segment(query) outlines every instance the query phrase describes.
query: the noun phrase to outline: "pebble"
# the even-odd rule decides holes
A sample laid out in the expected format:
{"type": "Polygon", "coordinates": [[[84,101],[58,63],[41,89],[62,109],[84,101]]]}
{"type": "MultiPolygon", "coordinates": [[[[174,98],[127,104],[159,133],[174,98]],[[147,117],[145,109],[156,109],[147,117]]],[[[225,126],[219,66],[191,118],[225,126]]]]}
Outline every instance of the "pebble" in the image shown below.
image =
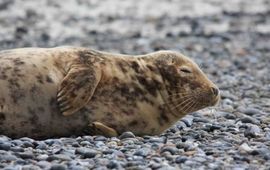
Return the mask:
{"type": "Polygon", "coordinates": [[[93,149],[85,148],[78,148],[75,150],[75,154],[79,154],[84,158],[94,158],[98,153],[99,152],[93,149]]]}
{"type": "MultiPolygon", "coordinates": [[[[186,128],[187,128],[187,127],[186,123],[185,123],[181,121],[179,122],[178,122],[176,126],[178,130],[182,130],[186,128]]],[[[176,129],[176,131],[177,131],[177,130],[176,129]]]]}
{"type": "Polygon", "coordinates": [[[243,123],[249,123],[259,125],[260,123],[260,121],[256,119],[249,116],[245,116],[241,118],[240,117],[240,121],[243,123]]]}
{"type": "Polygon", "coordinates": [[[3,143],[0,143],[0,150],[5,150],[6,151],[10,150],[11,147],[11,143],[7,142],[3,143]]]}
{"type": "Polygon", "coordinates": [[[206,124],[203,129],[208,132],[213,132],[214,130],[218,130],[222,128],[222,126],[215,124],[206,124]]]}
{"type": "Polygon", "coordinates": [[[189,115],[186,116],[180,120],[183,121],[186,125],[187,127],[191,127],[193,123],[193,116],[189,115]]]}
{"type": "Polygon", "coordinates": [[[88,141],[83,141],[79,143],[81,144],[79,145],[84,146],[88,146],[92,144],[88,141]]]}
{"type": "Polygon", "coordinates": [[[169,152],[173,155],[175,155],[178,151],[178,149],[174,146],[166,146],[161,149],[161,153],[165,152],[169,152]]]}
{"type": "Polygon", "coordinates": [[[227,113],[223,116],[227,119],[230,119],[235,120],[236,118],[237,117],[233,114],[231,113],[227,113]]]}
{"type": "Polygon", "coordinates": [[[34,157],[33,153],[29,152],[18,152],[17,155],[23,159],[33,159],[34,157]]]}
{"type": "Polygon", "coordinates": [[[21,146],[21,147],[26,148],[30,147],[33,148],[34,147],[33,143],[28,141],[24,141],[22,145],[21,146]]]}
{"type": "Polygon", "coordinates": [[[7,154],[3,154],[5,155],[0,155],[0,158],[1,162],[9,162],[17,160],[17,157],[13,155],[7,154]]]}
{"type": "Polygon", "coordinates": [[[184,163],[186,163],[184,162],[188,160],[189,159],[185,156],[179,156],[175,158],[175,162],[179,164],[184,163]]]}
{"type": "Polygon", "coordinates": [[[209,123],[209,120],[205,118],[195,117],[194,116],[193,122],[198,122],[209,123]]]}
{"type": "Polygon", "coordinates": [[[155,137],[151,137],[149,140],[150,143],[164,143],[164,139],[162,138],[155,137]]]}
{"type": "Polygon", "coordinates": [[[135,135],[131,132],[126,132],[122,133],[119,137],[119,139],[123,140],[121,139],[131,138],[135,138],[135,135]]]}
{"type": "Polygon", "coordinates": [[[244,132],[244,136],[250,138],[254,138],[258,136],[261,132],[261,129],[256,125],[249,125],[248,127],[244,132]]]}
{"type": "Polygon", "coordinates": [[[47,149],[47,145],[43,142],[40,142],[36,147],[36,149],[45,150],[47,149]]]}
{"type": "Polygon", "coordinates": [[[145,157],[149,155],[151,152],[152,151],[148,148],[142,148],[140,149],[136,151],[135,151],[134,155],[145,157]]]}
{"type": "Polygon", "coordinates": [[[241,111],[242,112],[247,115],[249,116],[258,115],[264,115],[265,113],[258,109],[254,108],[242,108],[241,111]]]}
{"type": "Polygon", "coordinates": [[[47,160],[49,156],[46,154],[43,154],[39,155],[35,158],[40,161],[45,160],[47,160]]]}
{"type": "Polygon", "coordinates": [[[2,143],[10,141],[11,139],[6,136],[0,135],[0,143],[2,143]]]}
{"type": "Polygon", "coordinates": [[[110,169],[119,169],[121,166],[118,161],[114,160],[112,160],[107,164],[107,168],[110,169]]]}
{"type": "Polygon", "coordinates": [[[107,138],[103,136],[97,136],[93,139],[96,141],[107,141],[107,138]]]}
{"type": "Polygon", "coordinates": [[[50,162],[56,160],[64,161],[68,161],[73,160],[67,155],[62,154],[59,154],[55,155],[48,156],[48,158],[46,160],[50,162]]]}
{"type": "Polygon", "coordinates": [[[67,170],[67,167],[65,165],[57,164],[56,165],[52,165],[50,169],[51,170],[67,170]]]}
{"type": "Polygon", "coordinates": [[[240,145],[239,149],[248,153],[252,152],[254,150],[246,143],[242,143],[244,144],[240,145]]]}
{"type": "Polygon", "coordinates": [[[11,147],[10,150],[14,152],[24,152],[24,148],[17,146],[13,146],[15,147],[11,147]]]}
{"type": "Polygon", "coordinates": [[[84,170],[86,169],[82,166],[77,166],[79,165],[75,166],[77,165],[71,165],[73,166],[69,166],[68,169],[71,170],[84,170]]]}

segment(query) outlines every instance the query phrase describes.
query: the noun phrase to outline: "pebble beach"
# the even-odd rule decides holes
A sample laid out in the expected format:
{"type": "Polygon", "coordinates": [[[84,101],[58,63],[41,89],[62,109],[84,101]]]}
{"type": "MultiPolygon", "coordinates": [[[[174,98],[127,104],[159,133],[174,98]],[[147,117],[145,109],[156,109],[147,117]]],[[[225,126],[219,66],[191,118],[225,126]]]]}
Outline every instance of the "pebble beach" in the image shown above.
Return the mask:
{"type": "Polygon", "coordinates": [[[134,55],[147,53],[160,50],[173,50],[178,51],[192,58],[219,88],[221,93],[221,101],[217,106],[201,110],[187,115],[162,134],[157,136],[136,136],[131,132],[126,132],[117,137],[108,138],[101,136],[74,136],[41,140],[36,140],[26,137],[15,140],[0,134],[0,169],[9,170],[37,170],[41,169],[50,170],[118,169],[139,170],[151,169],[168,170],[180,169],[213,170],[225,169],[234,170],[259,170],[270,169],[270,0],[197,0],[189,1],[167,0],[139,0],[135,1],[127,0],[69,0],[65,1],[57,0],[0,0],[0,50],[25,47],[81,46],[109,52],[134,55]]]}

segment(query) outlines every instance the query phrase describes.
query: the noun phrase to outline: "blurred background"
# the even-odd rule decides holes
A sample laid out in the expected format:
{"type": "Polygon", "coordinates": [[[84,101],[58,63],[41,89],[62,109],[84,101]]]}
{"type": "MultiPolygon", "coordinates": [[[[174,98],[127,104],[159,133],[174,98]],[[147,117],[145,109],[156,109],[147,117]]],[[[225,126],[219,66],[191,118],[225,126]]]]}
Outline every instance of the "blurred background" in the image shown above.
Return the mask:
{"type": "MultiPolygon", "coordinates": [[[[178,0],[71,0],[0,0],[0,50],[23,47],[50,47],[67,45],[72,46],[82,46],[105,51],[135,55],[160,50],[176,50],[194,59],[202,69],[220,88],[222,99],[215,112],[202,112],[190,114],[171,129],[168,136],[177,138],[180,134],[185,146],[191,145],[199,154],[208,156],[202,161],[192,156],[179,159],[182,167],[191,167],[190,161],[198,167],[202,167],[205,162],[209,163],[205,167],[216,169],[221,166],[225,166],[229,169],[262,169],[269,169],[270,165],[270,52],[270,0],[190,0],[186,1],[178,0]],[[192,139],[190,143],[184,143],[192,139]]],[[[166,160],[171,164],[177,162],[175,158],[166,160]]]]}

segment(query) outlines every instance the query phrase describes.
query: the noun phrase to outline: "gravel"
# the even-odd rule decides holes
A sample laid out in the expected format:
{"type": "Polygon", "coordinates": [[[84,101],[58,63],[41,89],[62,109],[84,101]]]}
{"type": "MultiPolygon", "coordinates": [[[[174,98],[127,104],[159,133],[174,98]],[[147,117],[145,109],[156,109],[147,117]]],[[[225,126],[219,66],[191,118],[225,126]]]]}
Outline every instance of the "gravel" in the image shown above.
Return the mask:
{"type": "Polygon", "coordinates": [[[68,0],[64,3],[60,0],[29,1],[11,0],[0,0],[0,50],[5,49],[33,46],[48,47],[64,45],[83,46],[105,51],[129,54],[141,54],[163,49],[180,51],[194,59],[205,73],[220,87],[222,100],[218,106],[202,110],[188,115],[159,136],[136,136],[131,132],[125,132],[118,137],[108,138],[101,136],[84,136],[49,139],[41,141],[28,138],[12,139],[6,136],[0,136],[0,169],[10,170],[31,169],[63,170],[68,169],[76,170],[87,169],[201,169],[270,169],[270,72],[269,68],[270,60],[270,0],[229,0],[225,1],[219,0],[214,1],[210,0],[184,1],[169,0],[127,1],[117,0],[113,1],[107,0],[102,1],[94,0],[87,1],[79,0],[68,0]]]}

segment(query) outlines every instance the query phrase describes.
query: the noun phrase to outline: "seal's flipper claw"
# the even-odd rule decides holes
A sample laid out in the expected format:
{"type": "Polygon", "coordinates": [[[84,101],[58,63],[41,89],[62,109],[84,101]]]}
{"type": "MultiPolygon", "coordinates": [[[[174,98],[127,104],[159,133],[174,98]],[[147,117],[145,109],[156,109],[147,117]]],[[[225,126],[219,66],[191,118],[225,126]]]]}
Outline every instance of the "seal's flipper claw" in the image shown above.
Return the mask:
{"type": "Polygon", "coordinates": [[[91,129],[91,133],[94,133],[91,135],[102,135],[108,137],[114,137],[118,136],[118,134],[116,130],[105,125],[99,122],[94,122],[89,125],[91,129]]]}
{"type": "Polygon", "coordinates": [[[59,90],[57,94],[57,100],[59,108],[62,114],[66,116],[71,115],[80,109],[85,106],[85,105],[91,98],[100,79],[100,73],[96,73],[99,71],[92,66],[77,65],[73,67],[72,67],[64,78],[60,85],[59,90]]]}

